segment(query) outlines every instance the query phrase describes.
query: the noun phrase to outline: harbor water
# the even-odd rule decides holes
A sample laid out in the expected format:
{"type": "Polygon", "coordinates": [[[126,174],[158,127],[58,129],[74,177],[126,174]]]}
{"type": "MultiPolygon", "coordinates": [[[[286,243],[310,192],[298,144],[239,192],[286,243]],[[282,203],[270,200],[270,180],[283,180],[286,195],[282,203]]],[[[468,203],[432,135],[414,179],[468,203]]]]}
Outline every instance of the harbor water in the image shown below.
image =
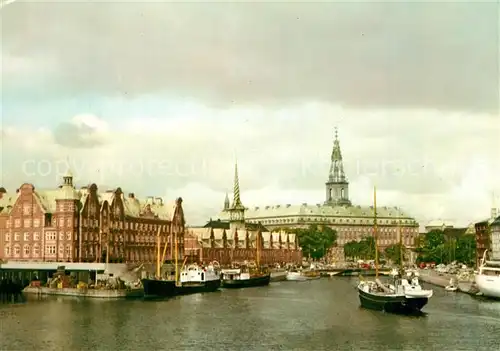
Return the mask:
{"type": "Polygon", "coordinates": [[[434,286],[434,296],[424,310],[424,316],[406,317],[361,309],[355,287],[358,280],[354,278],[333,278],[301,282],[275,282],[271,286],[185,296],[163,301],[126,301],[96,300],[66,297],[28,298],[27,303],[0,306],[0,350],[135,350],[390,350],[497,350],[500,331],[500,303],[475,298],[465,294],[448,292],[434,286]]]}

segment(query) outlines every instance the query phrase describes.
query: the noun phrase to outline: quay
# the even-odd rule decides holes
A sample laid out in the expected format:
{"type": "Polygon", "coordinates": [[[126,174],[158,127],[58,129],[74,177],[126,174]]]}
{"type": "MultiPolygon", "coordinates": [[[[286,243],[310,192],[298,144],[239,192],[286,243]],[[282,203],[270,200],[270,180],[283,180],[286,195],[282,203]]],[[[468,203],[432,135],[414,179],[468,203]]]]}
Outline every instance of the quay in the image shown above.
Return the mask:
{"type": "Polygon", "coordinates": [[[138,298],[142,298],[144,295],[144,289],[99,289],[77,288],[61,288],[39,287],[28,286],[22,291],[27,294],[44,295],[49,295],[68,296],[88,298],[111,299],[138,298]]]}
{"type": "MultiPolygon", "coordinates": [[[[419,269],[419,276],[420,280],[426,283],[440,287],[444,288],[448,285],[451,278],[455,278],[452,275],[446,274],[441,275],[434,271],[429,269],[419,269]]],[[[479,290],[475,286],[474,281],[458,281],[458,291],[464,293],[474,296],[478,296],[479,290]]]]}
{"type": "MultiPolygon", "coordinates": [[[[315,271],[319,273],[323,277],[327,277],[340,276],[344,277],[353,276],[376,276],[376,270],[374,269],[352,268],[353,269],[339,268],[334,268],[332,269],[316,269],[315,271]]],[[[389,275],[391,271],[390,269],[382,269],[378,271],[380,275],[389,275]]]]}

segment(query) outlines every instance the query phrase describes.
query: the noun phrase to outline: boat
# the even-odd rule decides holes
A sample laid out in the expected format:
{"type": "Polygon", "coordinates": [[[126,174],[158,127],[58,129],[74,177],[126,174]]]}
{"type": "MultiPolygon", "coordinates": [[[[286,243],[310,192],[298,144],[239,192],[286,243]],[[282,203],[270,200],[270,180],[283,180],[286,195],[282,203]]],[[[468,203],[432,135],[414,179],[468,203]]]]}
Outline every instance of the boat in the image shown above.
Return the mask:
{"type": "Polygon", "coordinates": [[[311,280],[318,279],[320,278],[320,274],[316,272],[312,271],[304,271],[300,269],[294,268],[291,269],[291,270],[287,272],[286,279],[288,281],[307,281],[311,280]]]}
{"type": "Polygon", "coordinates": [[[477,274],[475,276],[475,284],[482,295],[489,298],[500,299],[500,261],[489,261],[486,259],[488,250],[486,250],[483,255],[480,264],[477,274]]]}
{"type": "Polygon", "coordinates": [[[224,288],[244,288],[270,285],[271,275],[269,271],[263,269],[260,265],[260,235],[257,235],[256,244],[256,261],[254,264],[250,263],[245,263],[239,267],[222,271],[222,282],[221,286],[224,288]]]}
{"type": "Polygon", "coordinates": [[[212,292],[217,290],[221,287],[220,271],[220,267],[218,263],[214,262],[207,267],[199,266],[196,264],[192,264],[182,269],[180,276],[179,283],[177,283],[174,291],[175,295],[182,295],[205,292],[212,292]]]}
{"type": "MultiPolygon", "coordinates": [[[[156,271],[156,276],[152,278],[148,278],[140,279],[144,290],[144,298],[163,298],[175,296],[176,284],[176,279],[171,279],[171,277],[163,276],[161,274],[161,270],[162,266],[161,262],[164,262],[164,260],[166,253],[167,244],[165,244],[163,252],[163,258],[162,260],[160,252],[161,247],[160,234],[161,234],[160,229],[158,229],[157,238],[157,246],[156,250],[157,254],[156,271]]],[[[176,266],[176,272],[177,270],[177,264],[176,266]]]]}
{"type": "Polygon", "coordinates": [[[445,290],[449,292],[454,292],[458,290],[458,287],[455,280],[452,278],[451,278],[448,285],[446,287],[445,285],[445,290]]]}
{"type": "Polygon", "coordinates": [[[251,267],[240,267],[242,268],[222,270],[222,282],[221,286],[224,288],[244,288],[251,287],[264,286],[269,285],[271,277],[269,273],[262,272],[261,270],[256,270],[251,267]]]}
{"type": "Polygon", "coordinates": [[[392,284],[384,284],[379,280],[378,259],[377,230],[376,188],[374,188],[374,223],[375,263],[376,277],[374,281],[366,281],[361,278],[357,287],[360,303],[363,308],[394,313],[409,314],[421,311],[433,294],[433,290],[424,290],[420,285],[418,279],[418,273],[411,271],[405,272],[402,268],[402,259],[401,234],[399,230],[400,241],[401,269],[393,269],[392,276],[393,280],[392,284]]]}

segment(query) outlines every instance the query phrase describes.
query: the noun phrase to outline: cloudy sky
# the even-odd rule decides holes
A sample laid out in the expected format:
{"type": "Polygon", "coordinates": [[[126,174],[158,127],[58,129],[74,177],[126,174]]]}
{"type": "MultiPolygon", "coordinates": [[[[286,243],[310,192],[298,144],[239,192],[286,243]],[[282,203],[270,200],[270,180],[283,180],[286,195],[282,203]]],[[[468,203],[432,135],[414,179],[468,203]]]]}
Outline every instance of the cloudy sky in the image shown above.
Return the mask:
{"type": "Polygon", "coordinates": [[[103,188],[122,187],[125,192],[174,198],[182,195],[190,224],[201,224],[221,208],[226,191],[231,192],[234,162],[238,158],[243,203],[248,206],[323,201],[335,125],[338,129],[353,203],[369,206],[373,184],[377,184],[380,205],[400,205],[422,223],[439,217],[462,224],[489,216],[493,191],[500,195],[499,170],[500,161],[499,80],[499,12],[495,3],[308,3],[178,3],[113,1],[101,4],[71,1],[31,2],[15,1],[1,9],[1,185],[13,192],[22,182],[32,182],[39,188],[56,186],[69,163],[79,185],[95,182],[103,188]]]}

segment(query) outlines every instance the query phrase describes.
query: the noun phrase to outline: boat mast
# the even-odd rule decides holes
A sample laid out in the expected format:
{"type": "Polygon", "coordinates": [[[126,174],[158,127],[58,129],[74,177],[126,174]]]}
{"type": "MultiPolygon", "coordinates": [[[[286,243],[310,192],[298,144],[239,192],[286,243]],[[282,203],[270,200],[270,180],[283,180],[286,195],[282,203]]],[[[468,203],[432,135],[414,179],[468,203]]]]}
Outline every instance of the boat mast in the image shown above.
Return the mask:
{"type": "Polygon", "coordinates": [[[397,224],[398,228],[399,244],[400,265],[401,272],[403,272],[403,261],[404,257],[403,252],[403,243],[401,229],[401,227],[400,214],[398,210],[398,215],[397,224]]]}
{"type": "Polygon", "coordinates": [[[374,235],[375,255],[375,265],[376,279],[378,279],[379,273],[379,266],[378,268],[379,263],[377,239],[378,238],[377,229],[377,213],[376,192],[376,188],[374,185],[374,194],[373,192],[374,200],[374,235]]]}
{"type": "Polygon", "coordinates": [[[175,257],[175,283],[177,287],[178,285],[178,250],[177,235],[177,231],[176,229],[174,234],[175,248],[175,253],[174,251],[175,257]]]}
{"type": "Polygon", "coordinates": [[[161,278],[161,274],[160,257],[160,228],[158,228],[157,237],[157,254],[156,271],[156,275],[157,279],[159,279],[161,278]]]}
{"type": "Polygon", "coordinates": [[[256,264],[258,269],[260,269],[260,234],[261,236],[260,231],[257,231],[256,246],[256,264]]]}

